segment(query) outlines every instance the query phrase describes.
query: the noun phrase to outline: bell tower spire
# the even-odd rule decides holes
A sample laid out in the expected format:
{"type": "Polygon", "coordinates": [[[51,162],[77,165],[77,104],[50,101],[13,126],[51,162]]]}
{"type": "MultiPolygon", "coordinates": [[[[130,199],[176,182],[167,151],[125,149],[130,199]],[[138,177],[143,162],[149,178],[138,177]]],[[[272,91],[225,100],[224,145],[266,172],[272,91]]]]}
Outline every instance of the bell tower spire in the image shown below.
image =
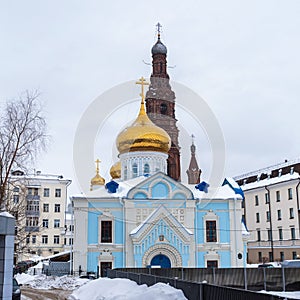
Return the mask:
{"type": "Polygon", "coordinates": [[[196,146],[194,144],[194,139],[195,137],[192,133],[192,144],[190,148],[191,150],[191,158],[188,170],[185,172],[187,172],[188,180],[188,184],[196,184],[200,183],[200,176],[202,171],[199,169],[195,154],[196,150],[196,146]]]}
{"type": "Polygon", "coordinates": [[[177,125],[176,126],[177,120],[175,116],[175,93],[173,92],[169,82],[169,76],[167,72],[167,48],[161,41],[161,30],[162,26],[159,22],[156,26],[157,28],[157,41],[151,50],[152,54],[152,73],[150,79],[150,84],[148,92],[146,94],[146,107],[147,113],[152,122],[166,131],[171,138],[171,147],[168,153],[167,167],[168,171],[168,175],[177,181],[180,181],[180,149],[178,140],[179,132],[177,125]]]}

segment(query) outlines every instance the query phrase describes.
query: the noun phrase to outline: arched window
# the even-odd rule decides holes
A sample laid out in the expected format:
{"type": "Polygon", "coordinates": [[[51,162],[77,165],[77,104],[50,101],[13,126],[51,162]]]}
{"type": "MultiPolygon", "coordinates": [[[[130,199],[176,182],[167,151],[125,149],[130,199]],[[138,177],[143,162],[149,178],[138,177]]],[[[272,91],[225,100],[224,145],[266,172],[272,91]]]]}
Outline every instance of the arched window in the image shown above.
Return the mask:
{"type": "Polygon", "coordinates": [[[124,180],[127,180],[128,173],[127,175],[128,172],[127,171],[127,166],[124,166],[124,180]]]}
{"type": "Polygon", "coordinates": [[[164,103],[163,102],[160,106],[160,110],[161,114],[164,114],[164,116],[167,112],[167,105],[164,103]]]}
{"type": "Polygon", "coordinates": [[[136,163],[135,162],[132,166],[132,169],[133,177],[137,177],[138,173],[138,168],[136,163]]]}
{"type": "Polygon", "coordinates": [[[144,175],[146,175],[150,173],[150,167],[148,163],[147,162],[144,166],[144,175]]]}

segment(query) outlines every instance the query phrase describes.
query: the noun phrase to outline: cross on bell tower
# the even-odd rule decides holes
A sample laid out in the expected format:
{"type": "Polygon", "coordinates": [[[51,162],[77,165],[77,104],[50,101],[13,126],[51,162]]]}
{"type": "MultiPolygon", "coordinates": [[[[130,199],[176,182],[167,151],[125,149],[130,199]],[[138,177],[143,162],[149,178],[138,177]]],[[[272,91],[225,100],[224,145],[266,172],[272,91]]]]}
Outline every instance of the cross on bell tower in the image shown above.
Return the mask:
{"type": "Polygon", "coordinates": [[[180,148],[178,139],[179,131],[176,124],[177,120],[175,116],[175,94],[172,90],[169,81],[169,76],[167,72],[167,47],[161,42],[160,37],[162,27],[160,23],[156,24],[157,30],[157,41],[152,48],[152,73],[150,79],[150,84],[149,89],[146,94],[146,106],[147,114],[153,123],[162,128],[168,133],[171,139],[171,147],[168,153],[168,159],[167,163],[168,175],[177,181],[180,181],[180,148]]]}

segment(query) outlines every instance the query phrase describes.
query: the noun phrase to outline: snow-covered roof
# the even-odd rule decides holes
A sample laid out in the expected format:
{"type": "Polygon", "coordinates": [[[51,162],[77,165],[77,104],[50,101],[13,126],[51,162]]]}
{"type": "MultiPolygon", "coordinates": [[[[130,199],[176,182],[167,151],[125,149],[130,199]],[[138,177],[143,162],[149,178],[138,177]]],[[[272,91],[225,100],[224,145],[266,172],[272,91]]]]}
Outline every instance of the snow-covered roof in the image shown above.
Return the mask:
{"type": "Polygon", "coordinates": [[[300,178],[299,174],[296,172],[292,173],[294,174],[286,174],[279,177],[269,178],[268,178],[254,182],[243,185],[241,187],[244,191],[262,187],[276,184],[288,181],[293,180],[300,178]]]}

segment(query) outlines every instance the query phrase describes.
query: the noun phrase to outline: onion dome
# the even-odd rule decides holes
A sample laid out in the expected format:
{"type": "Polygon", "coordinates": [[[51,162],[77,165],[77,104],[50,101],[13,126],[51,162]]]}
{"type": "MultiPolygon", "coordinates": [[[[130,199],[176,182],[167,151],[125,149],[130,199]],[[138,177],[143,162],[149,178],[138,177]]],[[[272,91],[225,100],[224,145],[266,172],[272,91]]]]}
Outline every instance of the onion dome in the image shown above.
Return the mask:
{"type": "Polygon", "coordinates": [[[116,179],[121,178],[121,162],[119,161],[115,163],[110,169],[110,174],[112,179],[116,179]]]}
{"type": "Polygon", "coordinates": [[[165,54],[165,55],[167,54],[167,50],[166,46],[162,43],[160,39],[160,35],[158,35],[158,39],[156,43],[152,48],[151,53],[152,51],[152,55],[159,54],[165,54]]]}
{"type": "Polygon", "coordinates": [[[170,137],[166,131],[161,128],[157,126],[150,120],[145,111],[144,103],[143,86],[145,83],[145,79],[141,78],[138,84],[142,84],[142,94],[141,92],[142,99],[139,114],[137,118],[132,125],[124,129],[118,136],[116,142],[118,150],[120,154],[131,152],[142,151],[154,151],[159,152],[168,153],[171,145],[171,141],[170,137]]]}
{"type": "Polygon", "coordinates": [[[90,190],[93,190],[93,187],[96,186],[101,186],[105,184],[105,180],[104,178],[100,176],[99,171],[99,165],[100,161],[98,158],[96,161],[96,174],[91,180],[91,185],[90,190]]]}

